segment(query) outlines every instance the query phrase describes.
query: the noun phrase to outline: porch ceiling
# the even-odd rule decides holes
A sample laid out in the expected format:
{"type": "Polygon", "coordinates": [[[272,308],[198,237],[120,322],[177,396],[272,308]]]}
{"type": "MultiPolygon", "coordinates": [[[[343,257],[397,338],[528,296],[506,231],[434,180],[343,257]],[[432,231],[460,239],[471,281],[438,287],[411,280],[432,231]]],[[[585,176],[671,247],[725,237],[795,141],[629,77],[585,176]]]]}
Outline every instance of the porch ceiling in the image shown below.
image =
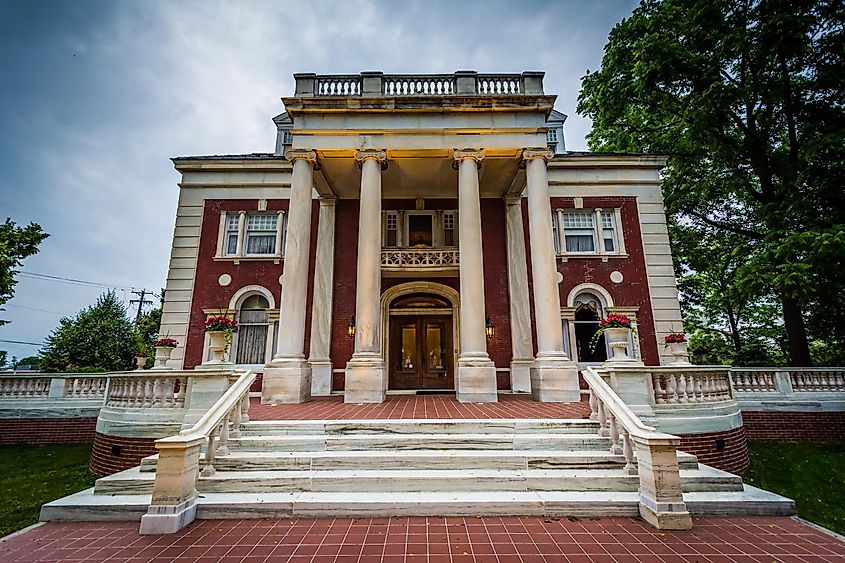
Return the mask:
{"type": "MultiPolygon", "coordinates": [[[[429,154],[388,150],[388,168],[382,172],[382,190],[384,199],[427,198],[457,198],[458,174],[452,167],[453,162],[451,151],[433,151],[429,154]]],[[[519,151],[514,150],[512,154],[496,154],[485,157],[479,170],[480,197],[500,197],[507,194],[521,194],[525,181],[524,170],[519,169],[519,151]]],[[[353,155],[344,154],[320,153],[319,158],[324,186],[318,186],[318,191],[329,190],[339,198],[353,199],[359,197],[360,187],[360,173],[353,155]]]]}

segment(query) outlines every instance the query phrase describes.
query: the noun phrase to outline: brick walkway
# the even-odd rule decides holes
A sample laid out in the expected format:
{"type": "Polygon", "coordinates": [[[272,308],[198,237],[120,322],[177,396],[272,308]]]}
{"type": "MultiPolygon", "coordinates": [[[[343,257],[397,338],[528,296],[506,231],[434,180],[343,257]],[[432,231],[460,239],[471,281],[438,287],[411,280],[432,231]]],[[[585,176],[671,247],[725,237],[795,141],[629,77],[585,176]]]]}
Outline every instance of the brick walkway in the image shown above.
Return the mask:
{"type": "Polygon", "coordinates": [[[179,534],[163,536],[138,536],[138,523],[49,523],[0,544],[0,562],[71,561],[130,563],[154,562],[199,563],[228,562],[353,563],[523,562],[699,562],[704,563],[741,562],[845,562],[845,543],[790,518],[698,518],[691,532],[658,532],[635,518],[615,518],[558,520],[533,517],[448,518],[414,518],[197,521],[179,534]]]}
{"type": "Polygon", "coordinates": [[[252,420],[290,420],[387,419],[411,419],[415,418],[442,419],[464,418],[469,419],[518,418],[587,418],[590,412],[586,397],[582,403],[540,403],[532,400],[529,396],[499,395],[498,403],[460,403],[451,395],[389,395],[384,403],[364,404],[344,404],[342,396],[320,397],[306,403],[286,405],[261,405],[258,398],[252,398],[249,415],[252,420]]]}

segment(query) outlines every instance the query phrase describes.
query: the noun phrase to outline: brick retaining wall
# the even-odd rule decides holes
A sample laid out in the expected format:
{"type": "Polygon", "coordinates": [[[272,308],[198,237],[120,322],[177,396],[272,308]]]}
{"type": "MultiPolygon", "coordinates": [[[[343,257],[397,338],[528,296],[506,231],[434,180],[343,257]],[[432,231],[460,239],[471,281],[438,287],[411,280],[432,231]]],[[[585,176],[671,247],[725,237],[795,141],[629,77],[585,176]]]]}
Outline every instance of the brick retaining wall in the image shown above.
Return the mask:
{"type": "Polygon", "coordinates": [[[98,476],[104,476],[138,466],[142,459],[157,452],[153,438],[132,438],[111,436],[97,432],[94,437],[90,466],[91,472],[98,476]]]}
{"type": "Polygon", "coordinates": [[[83,418],[6,418],[0,419],[0,444],[13,444],[17,443],[38,444],[71,443],[89,443],[94,440],[96,423],[96,417],[83,418]]]}
{"type": "Polygon", "coordinates": [[[845,412],[800,412],[778,411],[742,411],[742,415],[747,437],[751,440],[786,441],[810,441],[845,440],[845,412]]]}
{"type": "Polygon", "coordinates": [[[750,463],[746,433],[744,426],[732,430],[708,433],[681,435],[680,450],[697,456],[699,462],[736,474],[741,474],[748,470],[750,463]]]}

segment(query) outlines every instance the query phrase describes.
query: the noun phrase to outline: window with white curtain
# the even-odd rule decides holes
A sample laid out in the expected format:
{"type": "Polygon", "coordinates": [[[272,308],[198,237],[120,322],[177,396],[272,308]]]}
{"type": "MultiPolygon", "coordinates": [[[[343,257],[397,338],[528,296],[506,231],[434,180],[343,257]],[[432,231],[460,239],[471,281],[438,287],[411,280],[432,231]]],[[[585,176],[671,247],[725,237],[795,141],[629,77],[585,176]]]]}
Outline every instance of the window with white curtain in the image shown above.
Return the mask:
{"type": "Polygon", "coordinates": [[[563,213],[563,224],[565,247],[565,252],[570,253],[592,253],[596,252],[595,220],[595,213],[588,211],[568,211],[563,213]]]}
{"type": "Polygon", "coordinates": [[[554,239],[555,249],[558,254],[617,254],[624,253],[618,237],[617,210],[577,209],[552,209],[552,235],[554,239]],[[561,236],[564,244],[561,249],[561,236]]]}
{"type": "Polygon", "coordinates": [[[239,214],[229,214],[226,219],[226,227],[224,243],[225,251],[225,255],[233,255],[237,254],[238,248],[239,224],[239,214]]]}
{"type": "Polygon", "coordinates": [[[234,339],[235,356],[237,364],[265,364],[268,333],[268,315],[269,303],[263,295],[252,295],[244,300],[238,312],[238,331],[234,339]]]}
{"type": "Polygon", "coordinates": [[[282,243],[283,232],[278,232],[286,228],[285,216],[277,212],[251,213],[230,212],[225,215],[222,256],[238,256],[240,252],[244,256],[278,256],[283,249],[276,247],[282,243]],[[244,223],[241,231],[241,219],[242,215],[244,223]]]}

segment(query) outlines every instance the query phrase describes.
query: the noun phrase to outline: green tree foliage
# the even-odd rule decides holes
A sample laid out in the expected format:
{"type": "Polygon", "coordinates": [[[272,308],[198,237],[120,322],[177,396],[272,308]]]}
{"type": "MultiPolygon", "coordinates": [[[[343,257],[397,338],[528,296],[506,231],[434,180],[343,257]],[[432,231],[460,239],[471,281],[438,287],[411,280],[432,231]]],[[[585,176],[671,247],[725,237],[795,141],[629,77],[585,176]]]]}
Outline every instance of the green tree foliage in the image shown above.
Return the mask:
{"type": "Polygon", "coordinates": [[[16,368],[21,370],[23,366],[29,366],[33,369],[40,369],[40,362],[41,360],[39,356],[28,356],[17,360],[16,368]]]}
{"type": "Polygon", "coordinates": [[[722,301],[720,315],[727,316],[726,303],[739,304],[747,317],[757,307],[775,301],[786,338],[787,356],[793,365],[810,365],[810,340],[823,341],[825,350],[843,349],[845,335],[827,319],[842,317],[845,296],[845,222],[840,215],[845,206],[845,41],[845,4],[839,0],[643,0],[638,8],[611,31],[599,71],[585,76],[577,110],[594,120],[588,140],[592,150],[655,153],[669,156],[664,175],[664,195],[671,218],[705,242],[730,237],[732,243],[710,249],[716,256],[703,264],[674,238],[674,248],[683,264],[697,262],[704,280],[690,280],[713,313],[722,301]],[[718,290],[720,274],[728,285],[718,290]],[[728,291],[726,296],[712,295],[715,291],[728,291]]]}
{"type": "Polygon", "coordinates": [[[122,305],[113,292],[109,291],[100,296],[95,304],[82,310],[73,318],[63,317],[58,327],[47,337],[45,347],[41,351],[41,369],[46,372],[91,372],[124,370],[132,368],[132,360],[136,345],[136,332],[122,305]]]}
{"type": "MultiPolygon", "coordinates": [[[[43,232],[39,225],[32,223],[25,227],[19,227],[10,218],[6,218],[5,222],[0,224],[0,307],[8,301],[14,296],[14,289],[17,282],[15,276],[18,272],[17,267],[21,266],[23,259],[38,253],[38,245],[50,235],[43,232]]],[[[9,323],[0,318],[0,326],[9,323]]]]}
{"type": "Polygon", "coordinates": [[[141,316],[135,323],[136,347],[135,351],[144,353],[147,358],[146,368],[152,367],[154,363],[155,350],[152,346],[153,342],[159,338],[159,334],[162,312],[161,307],[158,307],[141,316]]]}

